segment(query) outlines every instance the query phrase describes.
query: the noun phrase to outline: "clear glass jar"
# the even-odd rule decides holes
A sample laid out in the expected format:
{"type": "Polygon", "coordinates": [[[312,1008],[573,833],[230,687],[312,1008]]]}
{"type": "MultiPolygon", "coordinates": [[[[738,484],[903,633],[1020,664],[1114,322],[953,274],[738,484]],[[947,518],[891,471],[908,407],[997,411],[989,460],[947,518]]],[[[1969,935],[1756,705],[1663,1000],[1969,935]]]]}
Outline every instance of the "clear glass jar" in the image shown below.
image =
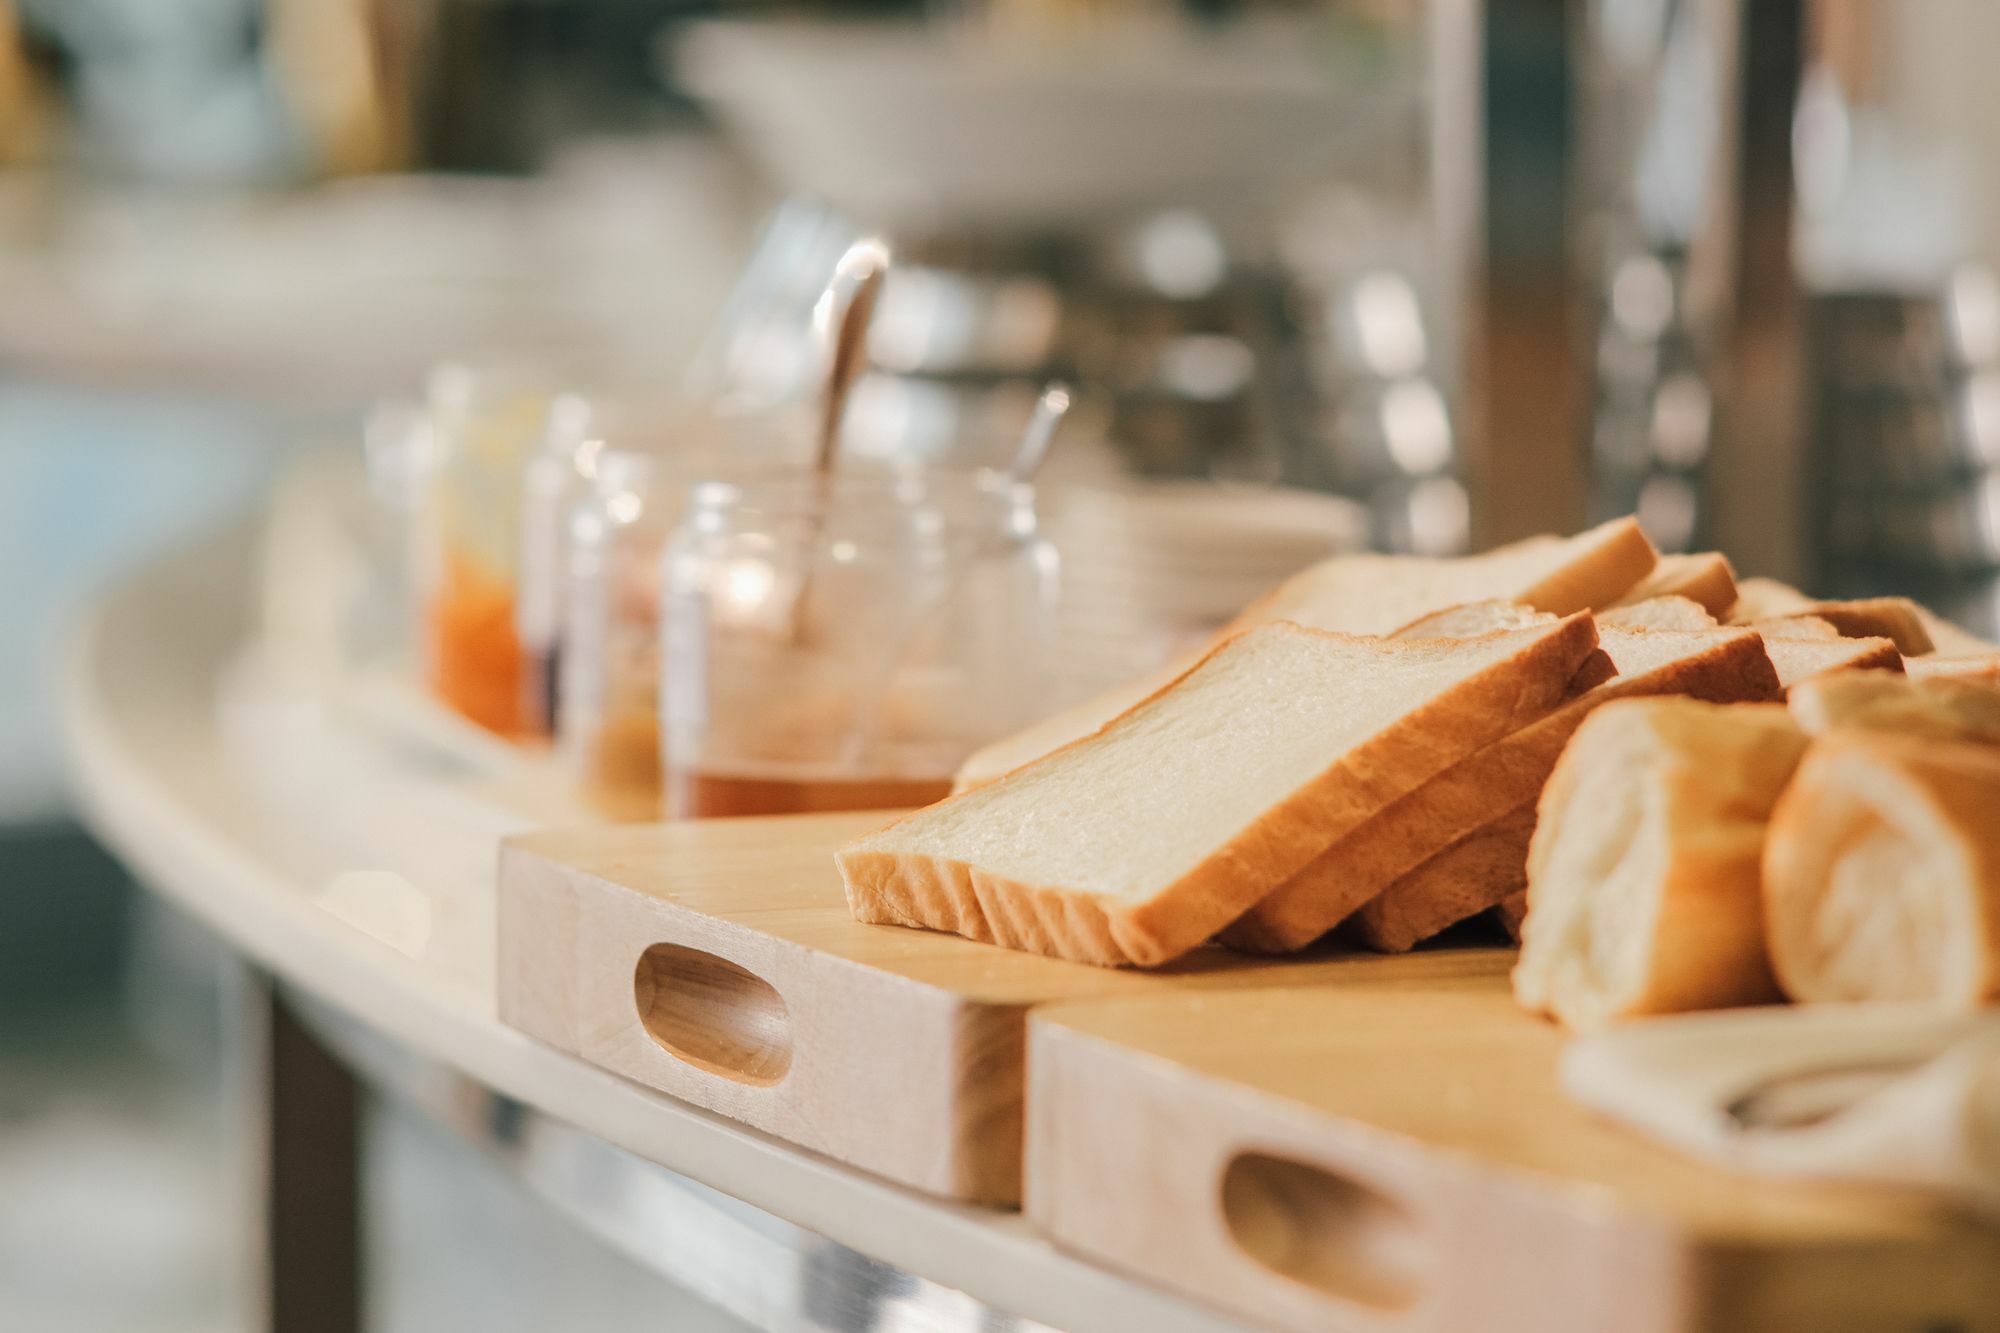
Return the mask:
{"type": "Polygon", "coordinates": [[[662,801],[659,680],[662,554],[686,493],[661,457],[640,452],[608,451],[597,456],[590,492],[575,506],[569,526],[558,724],[558,749],[589,803],[616,820],[658,818],[662,801]]]}
{"type": "Polygon", "coordinates": [[[522,733],[546,738],[554,733],[558,706],[570,537],[569,516],[590,490],[597,457],[603,446],[603,409],[589,398],[576,394],[561,394],[550,403],[539,442],[523,471],[515,626],[523,660],[522,733]]]}
{"type": "Polygon", "coordinates": [[[419,512],[415,575],[425,678],[434,696],[470,720],[505,737],[523,732],[524,662],[515,622],[522,478],[529,455],[542,435],[551,394],[531,375],[509,370],[477,370],[454,365],[434,371],[423,412],[428,470],[419,512]]]}
{"type": "Polygon", "coordinates": [[[707,483],[695,488],[665,557],[662,671],[666,812],[673,817],[892,807],[924,803],[945,795],[956,767],[972,750],[1046,713],[1052,690],[1058,570],[1054,550],[1039,533],[1032,488],[987,474],[905,473],[855,467],[828,479],[793,473],[741,484],[707,483]]]}

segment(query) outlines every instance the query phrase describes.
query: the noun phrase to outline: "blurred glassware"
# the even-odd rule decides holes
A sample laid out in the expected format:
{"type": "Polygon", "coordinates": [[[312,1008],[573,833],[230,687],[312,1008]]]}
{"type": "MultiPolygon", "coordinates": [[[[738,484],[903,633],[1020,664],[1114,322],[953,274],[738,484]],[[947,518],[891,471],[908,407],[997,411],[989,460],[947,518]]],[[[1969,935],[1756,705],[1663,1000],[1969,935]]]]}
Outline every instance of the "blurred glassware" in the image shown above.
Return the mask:
{"type": "Polygon", "coordinates": [[[1151,670],[1213,635],[1246,605],[1298,570],[1327,556],[1365,549],[1370,542],[1370,514],[1354,501],[1310,492],[1192,482],[1159,481],[1069,488],[1044,494],[1050,534],[1063,560],[1060,672],[1065,693],[1082,698],[1151,670]]]}
{"type": "Polygon", "coordinates": [[[1590,428],[1591,510],[1593,521],[1635,512],[1657,545],[1680,552],[1700,543],[1708,526],[1703,490],[1723,385],[1721,342],[1730,313],[1737,90],[1740,78],[1741,0],[1590,0],[1577,31],[1581,181],[1577,262],[1591,311],[1595,395],[1590,428]]]}
{"type": "Polygon", "coordinates": [[[570,559],[569,515],[597,479],[604,445],[603,408],[584,395],[571,392],[558,394],[549,404],[539,441],[523,471],[518,586],[515,609],[515,627],[524,660],[522,732],[547,737],[555,734],[561,680],[563,627],[570,559]]]}
{"type": "Polygon", "coordinates": [[[417,517],[414,583],[422,627],[422,675],[436,698],[473,722],[502,736],[518,736],[526,730],[526,663],[516,623],[523,480],[531,453],[542,438],[552,394],[549,376],[528,368],[450,364],[434,370],[426,389],[418,456],[429,465],[417,517]]]}
{"type": "Polygon", "coordinates": [[[1376,5],[1342,5],[1309,13],[1257,14],[1226,25],[1201,25],[1158,14],[1130,14],[1079,29],[1005,33],[970,25],[799,20],[702,22],[677,33],[667,49],[670,78],[702,100],[782,188],[810,196],[902,241],[913,235],[1074,235],[1178,203],[1213,217],[1258,210],[1293,186],[1373,166],[1386,147],[1420,140],[1420,13],[1376,5]]]}
{"type": "Polygon", "coordinates": [[[1889,8],[1826,0],[1813,9],[1812,64],[1801,91],[1794,131],[1799,202],[1795,258],[1803,291],[1807,438],[1802,495],[1812,585],[1832,595],[1908,592],[1988,635],[2000,626],[2000,354],[2000,181],[1971,169],[1970,159],[2000,143],[1985,91],[1991,72],[1969,53],[2000,32],[2000,15],[1976,2],[1889,8]]]}
{"type": "Polygon", "coordinates": [[[687,492],[684,467],[663,455],[611,449],[597,457],[589,490],[570,513],[557,748],[588,802],[611,819],[658,819],[662,808],[660,704],[661,558],[687,492]]]}
{"type": "MultiPolygon", "coordinates": [[[[863,436],[956,466],[995,460],[953,454],[1018,433],[1039,383],[1057,377],[1076,384],[1087,438],[1094,418],[1125,472],[1342,490],[1374,505],[1376,538],[1442,554],[1462,549],[1470,527],[1456,399],[1462,387],[1460,237],[1435,189],[1453,145],[1469,138],[1432,66],[1446,21],[1427,10],[1347,3],[1304,13],[1260,13],[1207,27],[1158,12],[1095,12],[1081,25],[979,5],[936,25],[706,21],[678,35],[668,64],[783,190],[826,203],[787,203],[773,219],[709,346],[709,373],[773,401],[802,399],[814,376],[803,317],[843,244],[863,226],[887,232],[899,256],[869,343],[875,369],[850,406],[863,436]]],[[[1067,445],[1063,467],[1087,452],[1067,445]]]]}
{"type": "Polygon", "coordinates": [[[667,814],[680,817],[886,807],[926,803],[945,794],[956,767],[970,751],[1043,715],[1055,694],[1057,571],[1055,551],[1039,532],[1032,488],[987,474],[881,469],[854,460],[828,479],[793,471],[750,482],[697,485],[666,553],[660,684],[667,814]]]}

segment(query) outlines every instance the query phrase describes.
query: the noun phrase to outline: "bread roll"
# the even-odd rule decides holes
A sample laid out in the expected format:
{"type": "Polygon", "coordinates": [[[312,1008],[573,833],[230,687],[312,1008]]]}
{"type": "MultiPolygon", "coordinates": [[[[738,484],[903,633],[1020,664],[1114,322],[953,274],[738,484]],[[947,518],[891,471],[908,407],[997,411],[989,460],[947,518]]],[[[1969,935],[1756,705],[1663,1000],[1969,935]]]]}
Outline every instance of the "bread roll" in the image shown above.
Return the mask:
{"type": "Polygon", "coordinates": [[[1786,993],[1799,1001],[1922,1001],[1964,1008],[2000,999],[2000,752],[1988,746],[1848,731],[1816,742],[1773,815],[1763,862],[1768,935],[1776,975],[1786,993]]]}
{"type": "Polygon", "coordinates": [[[1528,860],[1529,908],[1513,987],[1521,1004],[1586,1032],[1629,1017],[1758,1003],[1778,997],[1764,947],[1759,877],[1765,822],[1808,742],[1785,709],[1775,705],[1715,705],[1675,698],[1616,701],[1597,710],[1580,726],[1542,794],[1528,860]]]}

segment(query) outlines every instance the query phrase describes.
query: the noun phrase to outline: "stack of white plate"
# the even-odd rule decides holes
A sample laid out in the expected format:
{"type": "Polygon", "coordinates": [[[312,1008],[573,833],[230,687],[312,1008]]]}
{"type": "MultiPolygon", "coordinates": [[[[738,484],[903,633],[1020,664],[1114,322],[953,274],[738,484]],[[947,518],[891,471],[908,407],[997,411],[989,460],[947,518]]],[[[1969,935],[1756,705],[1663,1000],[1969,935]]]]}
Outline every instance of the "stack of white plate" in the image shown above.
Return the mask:
{"type": "Polygon", "coordinates": [[[1063,558],[1063,640],[1072,678],[1081,687],[1102,686],[1152,668],[1211,633],[1276,584],[1304,567],[1333,554],[1364,549],[1368,534],[1367,511],[1347,499],[1310,492],[1195,482],[1160,482],[1110,488],[1070,487],[1051,497],[1049,530],[1063,558]]]}

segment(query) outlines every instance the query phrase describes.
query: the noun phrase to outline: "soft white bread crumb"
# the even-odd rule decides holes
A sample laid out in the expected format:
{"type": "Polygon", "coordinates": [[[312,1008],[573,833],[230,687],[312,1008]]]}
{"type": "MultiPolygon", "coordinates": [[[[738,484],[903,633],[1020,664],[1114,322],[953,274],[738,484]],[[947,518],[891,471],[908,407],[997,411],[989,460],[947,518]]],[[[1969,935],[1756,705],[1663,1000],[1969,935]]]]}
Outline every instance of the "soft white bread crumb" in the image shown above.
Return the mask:
{"type": "Polygon", "coordinates": [[[1901,672],[1904,660],[1892,641],[1886,638],[1794,639],[1774,636],[1769,629],[1760,626],[1767,650],[1782,686],[1788,691],[1802,682],[1832,673],[1862,670],[1901,672]]]}
{"type": "Polygon", "coordinates": [[[1520,1004],[1588,1032],[1629,1017],[1755,1003],[1777,998],[1763,938],[1760,864],[1766,821],[1808,742],[1785,708],[1774,705],[1721,706],[1674,698],[1617,701],[1593,712],[1571,741],[1541,798],[1527,866],[1529,903],[1513,985],[1520,1004]]]}
{"type": "Polygon", "coordinates": [[[852,909],[860,920],[925,925],[1019,948],[1100,964],[1162,963],[1199,945],[1331,842],[1387,803],[1474,750],[1548,712],[1597,643],[1588,615],[1545,626],[1465,640],[1395,640],[1328,634],[1280,622],[1228,640],[1181,679],[1094,734],[975,790],[946,799],[850,845],[837,855],[852,909]]]}
{"type": "Polygon", "coordinates": [[[1932,654],[1906,658],[1903,664],[1906,673],[1915,679],[1952,679],[1989,686],[2000,685],[2000,653],[1988,652],[1956,655],[1932,654]]]}
{"type": "Polygon", "coordinates": [[[1983,745],[1850,731],[1816,742],[1773,814],[1763,864],[1767,928],[1775,971],[1786,993],[1800,1001],[1914,1001],[1968,1008],[2000,997],[2000,751],[1983,745]]]}
{"type": "Polygon", "coordinates": [[[1669,594],[1626,603],[1597,615],[1600,625],[1608,627],[1673,631],[1689,631],[1715,628],[1719,623],[1714,616],[1698,603],[1684,596],[1669,594]]]}
{"type": "Polygon", "coordinates": [[[1488,599],[1454,606],[1422,616],[1395,630],[1392,637],[1420,638],[1424,637],[1459,638],[1549,623],[1560,617],[1537,609],[1520,602],[1502,599],[1488,599]]]}

